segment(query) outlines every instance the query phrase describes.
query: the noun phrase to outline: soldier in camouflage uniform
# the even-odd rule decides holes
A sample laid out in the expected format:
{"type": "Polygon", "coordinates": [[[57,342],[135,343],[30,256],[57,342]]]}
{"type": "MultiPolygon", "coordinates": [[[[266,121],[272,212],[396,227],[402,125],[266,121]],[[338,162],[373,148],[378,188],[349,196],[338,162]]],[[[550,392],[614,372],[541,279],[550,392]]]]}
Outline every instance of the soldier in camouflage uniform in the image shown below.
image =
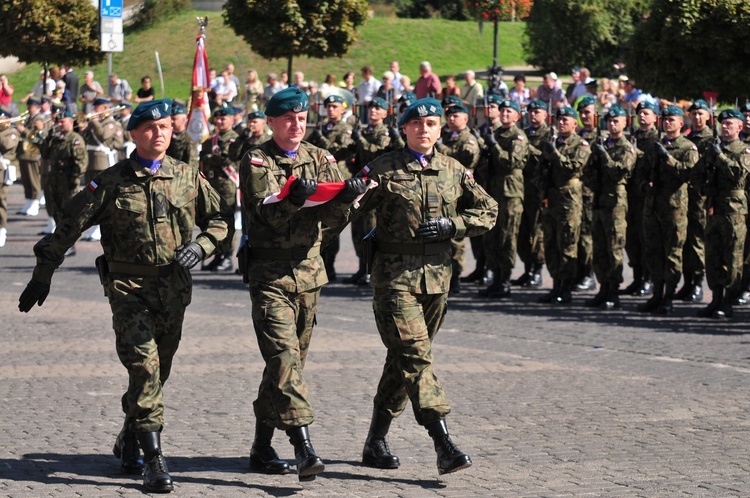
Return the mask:
{"type": "Polygon", "coordinates": [[[484,247],[487,267],[494,272],[494,279],[491,285],[479,293],[480,297],[503,298],[511,295],[511,274],[515,265],[517,238],[523,212],[524,184],[523,172],[528,156],[528,140],[525,134],[517,125],[520,115],[520,107],[515,100],[505,99],[497,103],[489,103],[490,128],[483,139],[488,152],[487,191],[498,203],[498,217],[495,227],[484,235],[484,247]]]}
{"type": "Polygon", "coordinates": [[[128,102],[121,103],[123,108],[117,119],[123,130],[123,145],[122,149],[118,151],[118,159],[123,160],[129,158],[130,154],[136,149],[130,133],[127,129],[128,122],[132,114],[132,104],[128,102]]]}
{"type": "MultiPolygon", "coordinates": [[[[445,109],[448,130],[443,131],[441,138],[435,146],[438,152],[455,159],[469,171],[473,172],[479,160],[481,152],[476,138],[468,126],[468,111],[462,104],[454,104],[445,109]]],[[[450,285],[450,293],[456,293],[460,292],[459,278],[465,264],[466,239],[457,240],[451,239],[451,247],[452,275],[450,285]]]]}
{"type": "Polygon", "coordinates": [[[738,138],[745,118],[737,109],[725,109],[720,115],[722,142],[718,144],[712,142],[693,171],[693,183],[706,198],[706,205],[708,212],[706,231],[706,268],[709,286],[713,294],[712,302],[704,309],[699,311],[698,317],[725,319],[733,317],[732,303],[741,292],[741,284],[743,253],[747,230],[745,219],[748,213],[745,189],[750,171],[750,148],[738,138]]]}
{"type": "Polygon", "coordinates": [[[334,157],[326,151],[303,142],[309,106],[307,95],[300,88],[292,87],[277,92],[268,102],[265,112],[273,132],[272,139],[251,150],[242,160],[240,167],[243,212],[249,221],[247,245],[242,247],[239,255],[247,265],[243,274],[250,285],[253,322],[260,351],[266,363],[257,398],[253,404],[256,421],[255,436],[249,461],[253,468],[270,474],[287,474],[289,465],[279,458],[271,443],[275,427],[286,431],[294,447],[299,480],[311,480],[325,468],[311,445],[308,427],[315,419],[309,399],[308,388],[302,374],[312,334],[321,287],[328,281],[320,251],[323,225],[334,228],[347,223],[351,204],[367,188],[363,179],[346,179],[343,191],[327,203],[313,207],[305,206],[306,199],[317,191],[319,182],[340,182],[342,178],[334,157]],[[279,194],[284,187],[290,194],[277,202],[266,201],[274,194],[279,194]],[[292,175],[296,180],[288,184],[292,175]]]}
{"type": "Polygon", "coordinates": [[[437,100],[426,97],[408,107],[399,122],[407,136],[407,147],[399,151],[392,151],[370,163],[369,178],[378,183],[363,200],[362,211],[373,211],[377,214],[376,248],[372,265],[373,306],[377,327],[388,352],[374,403],[373,417],[363,451],[363,463],[381,468],[398,468],[400,459],[390,453],[386,438],[392,419],[401,414],[410,399],[417,422],[426,428],[434,441],[440,474],[454,472],[471,465],[471,459],[454,445],[448,433],[445,418],[450,411],[448,400],[433,371],[431,344],[445,316],[451,271],[450,239],[481,234],[492,227],[497,216],[497,203],[473,180],[473,175],[455,160],[436,151],[434,145],[440,136],[442,108],[437,100]]]}
{"type": "MultiPolygon", "coordinates": [[[[596,282],[594,278],[592,225],[593,221],[593,203],[594,195],[586,177],[582,177],[582,196],[583,202],[582,207],[581,230],[578,243],[577,282],[574,289],[580,291],[594,290],[596,286],[596,282]]],[[[595,96],[587,95],[578,102],[577,108],[582,126],[578,133],[585,140],[590,144],[597,142],[603,137],[598,125],[597,101],[595,96]]]]}
{"type": "MultiPolygon", "coordinates": [[[[186,306],[190,303],[192,283],[189,269],[214,250],[228,232],[219,212],[220,199],[196,168],[164,156],[171,136],[170,103],[167,99],[141,103],[130,120],[129,127],[137,147],[137,157],[120,162],[99,174],[65,206],[54,233],[43,238],[33,247],[38,260],[31,281],[19,299],[19,310],[26,312],[46,299],[54,271],[63,263],[65,250],[71,247],[84,230],[94,224],[101,224],[104,255],[97,259],[97,268],[112,310],[117,353],[129,376],[128,390],[121,398],[125,421],[113,450],[127,473],[142,473],[147,491],[168,492],[174,487],[161,451],[160,434],[164,425],[164,405],[162,389],[169,376],[173,357],[179,345],[186,306]],[[192,243],[193,228],[196,224],[203,230],[192,243]],[[141,458],[139,444],[145,457],[141,458]]],[[[62,127],[72,127],[72,118],[64,117],[62,127]]]]}
{"type": "Polygon", "coordinates": [[[634,147],[623,135],[628,116],[622,107],[615,103],[605,115],[609,136],[602,144],[596,143],[591,146],[592,153],[584,171],[584,181],[590,185],[594,196],[593,205],[592,235],[594,247],[593,264],[600,287],[599,293],[585,304],[590,307],[598,307],[606,310],[620,307],[618,289],[623,280],[623,251],[625,243],[626,231],[627,196],[626,185],[636,161],[636,153],[634,147]]]}
{"type": "Polygon", "coordinates": [[[187,126],[188,120],[186,107],[179,104],[173,103],[171,114],[172,130],[172,136],[171,141],[166,153],[171,157],[185,163],[191,164],[192,154],[194,148],[190,138],[187,133],[187,126]]]}
{"type": "MultiPolygon", "coordinates": [[[[62,216],[62,208],[78,189],[81,175],[87,170],[88,158],[84,139],[77,133],[73,131],[74,123],[74,116],[69,112],[63,112],[60,116],[58,123],[58,131],[49,135],[42,145],[41,150],[42,157],[48,161],[50,169],[45,182],[44,192],[47,212],[58,224],[62,216]]],[[[76,254],[75,247],[71,246],[64,256],[72,256],[76,254]]]]}
{"type": "MultiPolygon", "coordinates": [[[[676,293],[675,298],[691,302],[698,302],[703,300],[703,290],[702,286],[705,274],[705,248],[704,235],[706,227],[706,215],[705,196],[701,194],[696,186],[688,182],[688,222],[686,239],[683,249],[683,287],[676,293]]],[[[698,99],[688,109],[692,122],[691,131],[687,138],[697,146],[700,156],[699,163],[695,166],[700,169],[708,149],[713,142],[713,131],[710,125],[711,119],[711,111],[705,101],[698,99]]]]}
{"type": "MultiPolygon", "coordinates": [[[[329,151],[336,159],[343,178],[349,178],[351,175],[347,167],[347,163],[352,157],[352,151],[350,151],[352,128],[343,118],[346,103],[343,98],[337,95],[330,95],[323,100],[328,117],[321,123],[319,128],[314,129],[308,140],[312,145],[329,151]]],[[[336,278],[335,260],[340,248],[338,231],[324,228],[322,255],[329,280],[333,282],[336,278]]]]}
{"type": "Polygon", "coordinates": [[[16,129],[11,127],[9,121],[11,114],[9,110],[0,108],[0,248],[5,246],[7,235],[7,195],[9,187],[5,182],[6,171],[11,165],[11,161],[15,160],[16,151],[20,140],[20,136],[16,129]]]}
{"type": "Polygon", "coordinates": [[[538,175],[538,170],[542,155],[542,145],[549,140],[552,131],[546,122],[548,117],[547,104],[539,100],[532,100],[527,106],[530,126],[524,130],[529,143],[529,154],[523,171],[524,179],[524,189],[523,212],[518,235],[518,254],[525,267],[525,271],[519,278],[512,280],[510,284],[528,287],[538,287],[542,284],[541,273],[544,262],[543,235],[541,222],[542,198],[535,180],[538,175]]]}
{"type": "Polygon", "coordinates": [[[684,122],[684,112],[676,106],[669,106],[661,113],[665,135],[662,140],[656,143],[647,155],[647,167],[637,172],[643,176],[637,182],[646,193],[643,216],[645,260],[654,283],[654,294],[646,303],[639,305],[638,310],[644,312],[655,312],[661,314],[671,314],[673,310],[673,301],[682,266],[682,249],[685,241],[687,228],[687,184],[691,171],[699,157],[697,147],[680,133],[684,122]]]}
{"type": "Polygon", "coordinates": [[[223,272],[233,270],[232,258],[234,246],[233,242],[235,230],[235,214],[239,208],[237,201],[237,191],[239,184],[239,175],[236,167],[239,161],[240,144],[238,135],[232,128],[232,116],[234,112],[232,108],[219,107],[212,113],[216,133],[205,140],[202,145],[199,160],[200,168],[206,176],[210,184],[219,194],[222,199],[222,214],[229,228],[229,233],[213,260],[201,269],[212,271],[223,272]]]}
{"type": "Polygon", "coordinates": [[[644,176],[639,172],[647,168],[647,155],[656,142],[660,140],[659,132],[657,127],[658,117],[656,106],[652,102],[643,101],[638,104],[636,111],[638,117],[639,127],[630,138],[636,146],[637,159],[627,187],[628,199],[627,226],[625,248],[628,258],[629,264],[632,268],[634,279],[632,283],[620,291],[620,295],[646,296],[652,294],[653,284],[648,273],[643,246],[643,211],[645,199],[645,193],[637,181],[644,176]]]}
{"type": "Polygon", "coordinates": [[[580,178],[590,155],[590,148],[588,142],[575,133],[578,117],[576,111],[567,105],[556,111],[559,136],[543,144],[539,172],[538,184],[546,206],[542,213],[542,218],[545,260],[549,271],[553,279],[553,288],[548,294],[540,298],[539,302],[546,303],[567,304],[573,301],[571,294],[577,273],[577,262],[578,240],[582,210],[582,187],[580,178]]]}
{"type": "MultiPolygon", "coordinates": [[[[390,150],[391,139],[388,128],[384,123],[387,112],[388,106],[384,99],[376,97],[369,104],[368,114],[369,124],[364,130],[354,129],[351,135],[352,140],[351,149],[355,152],[350,170],[352,174],[356,175],[374,159],[390,150]]],[[[367,275],[362,247],[362,240],[375,226],[375,213],[368,213],[354,220],[351,225],[352,239],[359,262],[359,268],[355,274],[343,281],[351,284],[366,285],[369,281],[369,275],[367,275]]]]}

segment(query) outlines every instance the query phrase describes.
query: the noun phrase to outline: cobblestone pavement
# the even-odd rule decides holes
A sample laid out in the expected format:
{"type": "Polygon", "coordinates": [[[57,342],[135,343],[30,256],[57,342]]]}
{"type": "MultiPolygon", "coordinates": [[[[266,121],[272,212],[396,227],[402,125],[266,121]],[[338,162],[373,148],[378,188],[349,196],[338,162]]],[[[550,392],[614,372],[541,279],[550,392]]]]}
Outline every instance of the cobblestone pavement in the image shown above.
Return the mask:
{"type": "MultiPolygon", "coordinates": [[[[535,304],[542,290],[515,291],[509,300],[485,301],[474,298],[477,287],[467,286],[451,301],[447,320],[435,343],[436,370],[454,408],[447,421],[458,446],[473,457],[474,467],[448,476],[438,476],[431,441],[409,410],[393,424],[389,443],[403,464],[396,470],[375,470],[359,464],[375,389],[385,354],[372,319],[369,289],[337,283],[325,287],[305,375],[309,383],[317,419],[310,429],[315,447],[326,463],[326,471],[315,482],[300,484],[296,475],[270,476],[249,472],[247,460],[253,432],[252,405],[263,367],[251,326],[248,292],[237,276],[195,272],[195,298],[187,313],[182,343],[165,394],[167,406],[163,443],[178,496],[426,497],[517,496],[750,496],[749,460],[750,357],[747,332],[748,309],[739,310],[734,321],[722,324],[693,318],[699,306],[678,304],[672,317],[643,316],[634,311],[637,299],[627,298],[622,311],[594,312],[582,306],[583,296],[578,293],[574,307],[556,308],[535,304]]],[[[31,248],[47,220],[12,215],[21,205],[21,186],[12,186],[8,243],[0,252],[0,399],[0,497],[101,497],[143,494],[139,477],[123,476],[110,450],[121,423],[119,398],[126,386],[125,371],[116,358],[109,309],[94,271],[94,258],[101,252],[98,243],[78,242],[78,256],[68,259],[56,274],[47,303],[26,315],[17,312],[17,301],[35,262],[31,248]]],[[[342,276],[356,269],[348,230],[337,267],[342,276]]],[[[293,460],[292,446],[278,433],[274,444],[284,459],[293,460]]]]}

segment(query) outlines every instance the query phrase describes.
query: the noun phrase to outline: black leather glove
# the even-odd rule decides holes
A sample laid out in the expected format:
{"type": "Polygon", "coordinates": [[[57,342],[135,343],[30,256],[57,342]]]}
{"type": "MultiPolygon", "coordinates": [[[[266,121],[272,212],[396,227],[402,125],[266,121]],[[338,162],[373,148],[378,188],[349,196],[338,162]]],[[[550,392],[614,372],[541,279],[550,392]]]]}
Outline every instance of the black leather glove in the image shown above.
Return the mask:
{"type": "Polygon", "coordinates": [[[205,255],[203,248],[197,242],[192,242],[179,246],[176,250],[176,260],[179,265],[187,269],[191,269],[201,261],[202,261],[205,255]]]}
{"type": "Polygon", "coordinates": [[[22,293],[19,299],[18,309],[22,312],[28,313],[35,304],[42,305],[46,299],[50,291],[50,285],[32,279],[22,293]]]}
{"type": "Polygon", "coordinates": [[[481,134],[479,130],[475,128],[472,128],[471,131],[472,134],[476,139],[480,139],[481,138],[481,134]]]}
{"type": "Polygon", "coordinates": [[[401,137],[399,130],[394,126],[392,126],[388,128],[388,133],[391,140],[399,140],[401,137]]]}
{"type": "Polygon", "coordinates": [[[719,157],[722,153],[722,150],[719,144],[714,143],[707,150],[708,154],[711,158],[715,158],[719,157]]]}
{"type": "Polygon", "coordinates": [[[343,203],[351,203],[360,195],[364,193],[367,189],[367,183],[363,178],[348,178],[344,182],[344,188],[336,197],[337,200],[343,203]]]}
{"type": "Polygon", "coordinates": [[[606,150],[602,144],[596,143],[592,145],[592,152],[598,157],[603,160],[605,160],[608,158],[608,154],[606,150]]]}
{"type": "Polygon", "coordinates": [[[353,131],[352,129],[351,137],[353,141],[358,142],[361,138],[361,133],[359,130],[355,129],[353,131]]]}
{"type": "Polygon", "coordinates": [[[547,157],[551,155],[554,155],[557,151],[556,142],[555,140],[545,141],[542,147],[542,151],[544,156],[547,157]]]}
{"type": "Polygon", "coordinates": [[[497,142],[493,132],[489,131],[486,135],[485,133],[484,140],[485,144],[490,147],[497,144],[497,142]]]}
{"type": "Polygon", "coordinates": [[[291,185],[289,199],[295,206],[302,206],[307,198],[316,192],[317,188],[317,180],[311,179],[299,178],[291,185]]]}
{"type": "Polygon", "coordinates": [[[657,156],[658,157],[663,160],[667,160],[670,156],[670,154],[669,153],[661,143],[657,142],[654,146],[654,149],[657,156]]]}
{"type": "Polygon", "coordinates": [[[321,131],[317,128],[315,128],[312,132],[309,137],[309,141],[312,142],[320,140],[323,136],[321,131]]]}
{"type": "Polygon", "coordinates": [[[421,239],[426,242],[437,242],[449,239],[454,235],[456,229],[453,221],[448,218],[442,217],[433,218],[421,223],[418,228],[416,233],[416,237],[421,239]]]}

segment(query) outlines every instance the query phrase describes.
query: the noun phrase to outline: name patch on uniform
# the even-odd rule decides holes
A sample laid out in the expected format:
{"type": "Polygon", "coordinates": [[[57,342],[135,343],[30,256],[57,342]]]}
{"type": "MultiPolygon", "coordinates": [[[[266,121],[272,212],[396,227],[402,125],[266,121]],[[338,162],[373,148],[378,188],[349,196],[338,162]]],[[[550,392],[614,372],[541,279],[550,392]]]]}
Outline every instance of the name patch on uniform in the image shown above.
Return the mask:
{"type": "Polygon", "coordinates": [[[261,165],[263,164],[263,160],[261,158],[255,157],[251,157],[251,164],[256,165],[261,165]]]}
{"type": "Polygon", "coordinates": [[[392,179],[398,181],[413,181],[416,177],[412,174],[396,174],[392,176],[392,179]]]}
{"type": "Polygon", "coordinates": [[[93,192],[95,192],[98,187],[98,183],[97,185],[93,180],[88,184],[87,188],[93,192]]]}

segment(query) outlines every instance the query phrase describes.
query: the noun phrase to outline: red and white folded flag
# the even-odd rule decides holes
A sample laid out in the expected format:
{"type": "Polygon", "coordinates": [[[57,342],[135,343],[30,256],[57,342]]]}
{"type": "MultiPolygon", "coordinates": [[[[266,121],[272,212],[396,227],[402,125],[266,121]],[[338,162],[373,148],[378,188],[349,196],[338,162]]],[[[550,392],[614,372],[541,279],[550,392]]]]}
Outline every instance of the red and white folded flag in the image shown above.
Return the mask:
{"type": "MultiPolygon", "coordinates": [[[[339,194],[344,189],[345,183],[343,180],[338,182],[319,182],[316,192],[309,197],[302,206],[303,208],[321,205],[331,200],[339,194]]],[[[279,202],[288,196],[290,192],[292,184],[298,179],[294,176],[290,176],[280,192],[272,194],[267,197],[263,200],[263,204],[269,204],[279,202]]],[[[355,201],[356,204],[365,194],[361,194],[355,201]]],[[[373,187],[368,185],[368,189],[373,187]]]]}

